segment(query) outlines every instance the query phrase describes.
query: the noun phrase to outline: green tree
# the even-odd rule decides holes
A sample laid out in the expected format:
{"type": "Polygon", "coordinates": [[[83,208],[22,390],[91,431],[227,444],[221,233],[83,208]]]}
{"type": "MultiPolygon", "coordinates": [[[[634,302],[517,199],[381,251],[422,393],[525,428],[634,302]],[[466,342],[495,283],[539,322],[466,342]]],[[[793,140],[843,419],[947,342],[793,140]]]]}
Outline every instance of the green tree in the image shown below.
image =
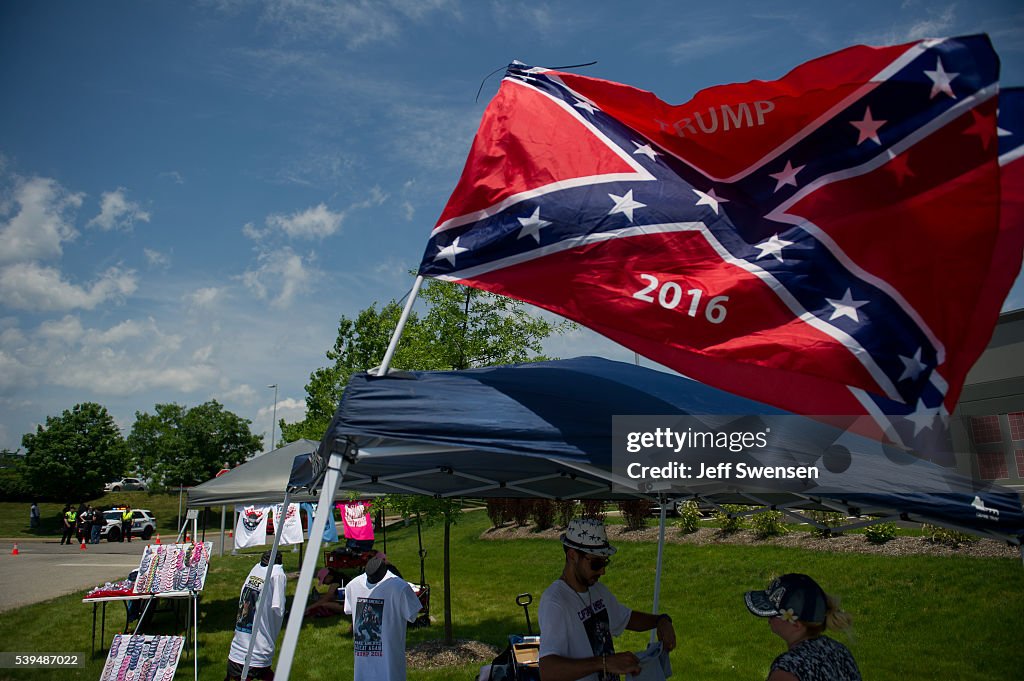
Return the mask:
{"type": "MultiPolygon", "coordinates": [[[[451,370],[549,359],[541,354],[543,340],[554,334],[560,334],[573,327],[571,322],[554,322],[531,315],[525,303],[463,286],[430,279],[419,295],[429,305],[424,315],[411,312],[390,368],[413,370],[451,370]]],[[[378,308],[376,303],[360,312],[355,320],[342,315],[334,346],[326,354],[331,364],[313,372],[307,385],[306,414],[303,420],[295,423],[280,422],[282,438],[286,443],[302,438],[321,440],[334,413],[344,388],[352,374],[375,367],[381,363],[403,308],[396,300],[378,308]]]]}
{"type": "Polygon", "coordinates": [[[152,479],[154,487],[191,486],[212,478],[221,468],[238,465],[262,448],[261,439],[250,432],[250,421],[224,409],[218,401],[210,401],[189,409],[175,403],[155,405],[155,414],[136,412],[136,420],[127,439],[128,447],[139,470],[152,479]]]}
{"type": "Polygon", "coordinates": [[[102,405],[87,402],[77,405],[56,417],[48,416],[45,425],[38,426],[35,433],[24,434],[22,443],[26,450],[23,474],[34,494],[40,497],[67,501],[91,499],[100,495],[107,480],[124,475],[129,459],[125,442],[113,418],[102,405]]]}

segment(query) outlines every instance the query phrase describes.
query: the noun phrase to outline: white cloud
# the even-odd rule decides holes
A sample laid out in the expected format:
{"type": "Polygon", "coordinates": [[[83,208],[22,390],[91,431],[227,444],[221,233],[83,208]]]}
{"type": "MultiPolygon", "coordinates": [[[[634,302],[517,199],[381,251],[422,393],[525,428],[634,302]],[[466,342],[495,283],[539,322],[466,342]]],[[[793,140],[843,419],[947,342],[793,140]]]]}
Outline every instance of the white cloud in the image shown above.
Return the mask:
{"type": "MultiPolygon", "coordinates": [[[[304,400],[300,400],[293,398],[284,398],[278,400],[276,407],[276,415],[278,420],[284,419],[287,422],[293,422],[301,420],[305,417],[306,411],[306,404],[304,400]]],[[[265,418],[269,423],[274,418],[274,405],[267,407],[263,407],[258,410],[256,416],[257,423],[262,422],[265,418]]]]}
{"type": "Polygon", "coordinates": [[[242,384],[233,388],[225,390],[221,393],[221,401],[226,402],[235,401],[248,405],[254,403],[257,395],[256,391],[248,384],[242,384]]]}
{"type": "Polygon", "coordinates": [[[96,226],[105,231],[109,231],[117,229],[124,230],[130,230],[136,221],[150,222],[150,214],[142,209],[138,203],[127,200],[125,195],[126,189],[119,188],[112,192],[104,192],[101,197],[101,211],[97,216],[88,222],[87,226],[96,226]]]}
{"type": "Polygon", "coordinates": [[[186,296],[186,301],[192,306],[205,309],[211,309],[218,301],[224,297],[223,290],[216,287],[203,287],[186,296]]]}
{"type": "Polygon", "coordinates": [[[257,228],[251,222],[245,224],[242,229],[242,232],[244,236],[254,241],[260,241],[270,234],[270,229],[261,230],[257,228]]]}
{"type": "Polygon", "coordinates": [[[59,270],[29,262],[14,264],[0,270],[0,304],[10,308],[34,311],[63,311],[78,308],[91,310],[101,303],[111,300],[120,300],[134,292],[138,288],[134,271],[112,267],[101,274],[97,280],[87,287],[79,286],[66,281],[59,270]]]}
{"type": "Polygon", "coordinates": [[[288,216],[280,215],[270,215],[267,219],[267,225],[281,229],[292,238],[324,238],[332,235],[339,230],[344,219],[344,213],[331,211],[321,202],[316,206],[288,216]]]}
{"type": "Polygon", "coordinates": [[[78,234],[72,223],[74,210],[81,206],[84,194],[70,193],[54,180],[43,178],[33,178],[17,182],[10,202],[17,205],[17,211],[6,223],[0,223],[0,265],[15,262],[56,258],[62,255],[62,243],[74,239],[78,234]]]}
{"type": "Polygon", "coordinates": [[[180,172],[176,171],[168,171],[159,173],[159,177],[162,178],[169,179],[176,184],[181,185],[185,183],[184,177],[180,172]]]}
{"type": "Polygon", "coordinates": [[[910,27],[904,36],[905,40],[918,40],[946,36],[955,25],[955,5],[950,5],[937,12],[933,12],[931,16],[922,19],[910,27]]]}
{"type": "Polygon", "coordinates": [[[263,253],[259,257],[259,268],[245,272],[241,277],[243,284],[259,299],[268,300],[274,308],[287,308],[298,295],[307,291],[310,283],[318,271],[288,247],[280,250],[263,253]]]}
{"type": "Polygon", "coordinates": [[[170,256],[150,248],[144,248],[143,251],[145,257],[150,266],[166,268],[170,266],[170,256]]]}

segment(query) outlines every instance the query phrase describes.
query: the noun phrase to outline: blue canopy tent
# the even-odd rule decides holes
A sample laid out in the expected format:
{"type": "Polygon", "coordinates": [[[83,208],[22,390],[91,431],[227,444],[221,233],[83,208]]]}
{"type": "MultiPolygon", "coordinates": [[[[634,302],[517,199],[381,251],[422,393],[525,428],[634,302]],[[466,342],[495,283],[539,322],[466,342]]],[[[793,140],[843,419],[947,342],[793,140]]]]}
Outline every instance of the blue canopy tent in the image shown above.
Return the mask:
{"type": "MultiPolygon", "coordinates": [[[[289,486],[321,489],[321,503],[331,503],[338,490],[424,494],[442,497],[544,497],[558,499],[651,497],[697,497],[712,504],[744,503],[801,517],[800,508],[825,508],[868,519],[855,523],[861,525],[895,517],[947,526],[1020,545],[1024,534],[1024,513],[1017,493],[963,477],[937,465],[808,418],[794,416],[675,375],[601,358],[585,358],[446,372],[391,372],[384,376],[361,373],[351,378],[335,415],[315,454],[297,459],[289,486]],[[613,468],[613,420],[614,416],[656,414],[765,419],[789,418],[789,432],[780,434],[778,446],[769,451],[738,454],[762,462],[822,462],[822,478],[754,492],[721,480],[658,488],[636,484],[613,468]]],[[[278,668],[286,679],[301,623],[301,611],[289,620],[278,668]]],[[[309,589],[318,551],[311,545],[297,586],[298,594],[309,589]]],[[[311,543],[323,532],[313,525],[311,543]]]]}

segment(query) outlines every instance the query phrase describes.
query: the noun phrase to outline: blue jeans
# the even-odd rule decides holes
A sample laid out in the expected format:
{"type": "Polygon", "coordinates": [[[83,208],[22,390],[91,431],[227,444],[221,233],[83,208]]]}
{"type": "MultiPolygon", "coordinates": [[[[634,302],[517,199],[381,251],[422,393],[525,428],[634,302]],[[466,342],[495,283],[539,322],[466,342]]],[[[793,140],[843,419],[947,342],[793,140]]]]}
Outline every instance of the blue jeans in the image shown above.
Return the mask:
{"type": "Polygon", "coordinates": [[[90,536],[91,543],[96,544],[100,543],[101,534],[102,526],[96,525],[91,526],[91,538],[90,536]]]}

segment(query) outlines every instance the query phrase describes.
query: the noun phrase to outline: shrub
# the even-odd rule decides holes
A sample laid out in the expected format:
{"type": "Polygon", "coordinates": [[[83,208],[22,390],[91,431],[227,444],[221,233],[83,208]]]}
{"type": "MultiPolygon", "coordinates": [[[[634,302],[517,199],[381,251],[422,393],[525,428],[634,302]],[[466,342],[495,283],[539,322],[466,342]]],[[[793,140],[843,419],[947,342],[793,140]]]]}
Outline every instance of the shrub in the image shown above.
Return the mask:
{"type": "Polygon", "coordinates": [[[600,500],[589,499],[582,501],[582,510],[581,517],[588,519],[604,520],[605,515],[604,510],[604,502],[600,500]]]}
{"type": "Polygon", "coordinates": [[[501,498],[490,498],[486,500],[486,511],[493,528],[498,528],[505,523],[507,512],[507,499],[501,498]]]}
{"type": "Polygon", "coordinates": [[[895,523],[891,522],[884,522],[869,526],[865,530],[865,536],[870,543],[877,544],[883,544],[895,538],[897,528],[895,523]]]}
{"type": "Polygon", "coordinates": [[[555,511],[555,503],[551,500],[543,498],[533,500],[530,510],[530,515],[538,531],[548,529],[552,527],[554,523],[555,511]]]}
{"type": "Polygon", "coordinates": [[[739,513],[747,510],[746,506],[730,504],[724,504],[721,510],[716,511],[715,517],[720,523],[720,532],[723,534],[732,534],[744,528],[745,524],[744,517],[730,515],[739,513]]]}
{"type": "Polygon", "coordinates": [[[680,529],[683,534],[689,534],[695,532],[699,529],[700,513],[698,504],[694,500],[689,500],[682,503],[677,506],[677,511],[679,515],[679,520],[675,523],[680,529]]]}
{"type": "Polygon", "coordinates": [[[781,511],[769,511],[759,512],[751,517],[751,523],[756,537],[760,539],[766,539],[770,537],[780,536],[788,532],[788,529],[783,522],[784,515],[781,511]]]}
{"type": "Polygon", "coordinates": [[[527,526],[529,522],[533,500],[527,499],[516,498],[514,499],[509,499],[511,517],[517,526],[527,526]]]}
{"type": "Polygon", "coordinates": [[[932,543],[946,545],[954,548],[975,543],[980,540],[978,537],[959,531],[937,526],[927,524],[923,524],[922,529],[926,540],[932,543]]]}
{"type": "Polygon", "coordinates": [[[811,525],[811,533],[816,536],[824,538],[842,535],[831,530],[844,523],[846,518],[845,514],[839,512],[811,510],[805,513],[806,516],[824,526],[820,527],[815,525],[811,525]]]}
{"type": "Polygon", "coordinates": [[[618,507],[625,522],[627,531],[643,530],[646,526],[650,510],[650,502],[645,499],[632,499],[618,502],[618,507]]]}
{"type": "Polygon", "coordinates": [[[574,500],[559,500],[555,502],[557,523],[561,527],[566,527],[576,514],[578,503],[574,500]]]}

